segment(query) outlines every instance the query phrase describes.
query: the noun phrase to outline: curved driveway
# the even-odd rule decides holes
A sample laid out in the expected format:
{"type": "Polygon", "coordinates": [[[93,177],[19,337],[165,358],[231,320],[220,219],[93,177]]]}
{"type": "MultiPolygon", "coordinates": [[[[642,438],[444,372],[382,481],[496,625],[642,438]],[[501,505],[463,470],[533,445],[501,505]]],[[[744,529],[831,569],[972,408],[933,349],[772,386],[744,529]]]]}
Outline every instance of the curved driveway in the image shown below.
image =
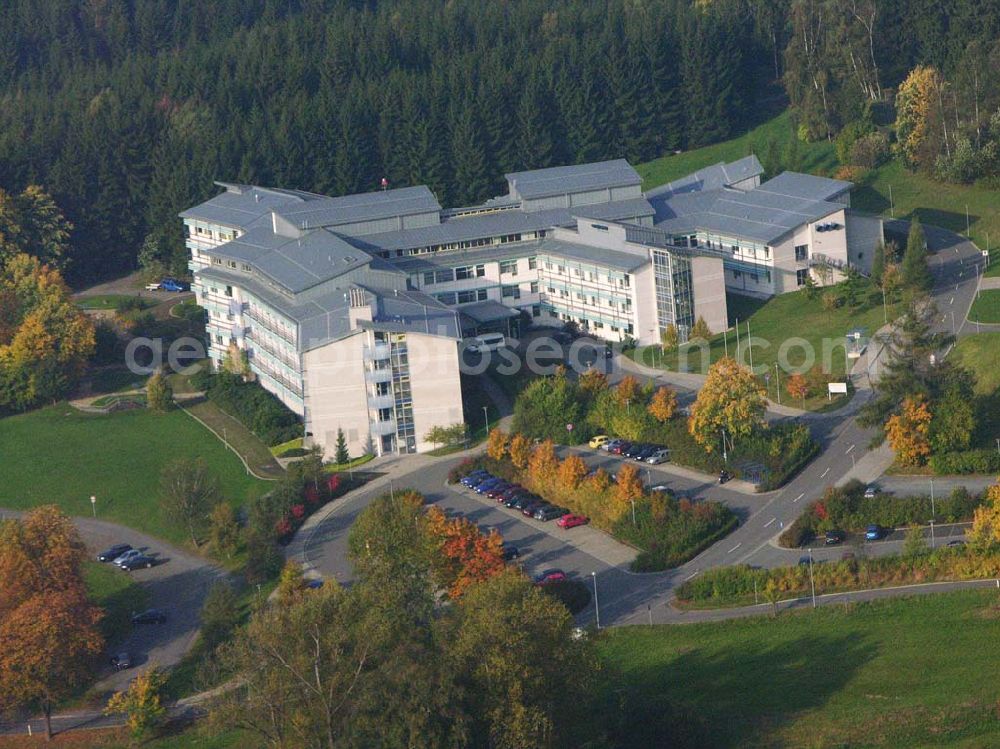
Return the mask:
{"type": "MultiPolygon", "coordinates": [[[[825,487],[856,477],[869,482],[880,475],[892,460],[886,448],[868,451],[873,432],[860,427],[854,418],[859,408],[871,395],[869,377],[855,375],[856,395],[848,405],[831,414],[813,414],[806,417],[823,452],[781,490],[761,495],[746,495],[717,485],[670,474],[668,465],[655,470],[673,487],[702,498],[718,499],[734,507],[742,522],[736,530],[682,566],[662,573],[636,574],[629,571],[626,564],[611,564],[565,543],[533,521],[519,519],[478,498],[443,485],[448,469],[455,461],[436,463],[395,479],[395,487],[409,486],[423,492],[429,501],[464,514],[483,526],[499,529],[507,539],[528,551],[522,561],[530,573],[546,567],[559,567],[585,578],[596,572],[601,625],[692,620],[719,617],[707,611],[682,614],[668,605],[676,586],[707,568],[742,563],[772,566],[794,563],[800,552],[778,548],[774,542],[784,526],[795,520],[805,503],[819,495],[825,487]]],[[[953,316],[956,332],[960,332],[976,290],[977,268],[983,258],[976,247],[959,236],[936,227],[924,227],[932,255],[929,261],[937,283],[933,294],[942,314],[936,328],[951,332],[953,316]]],[[[314,528],[303,544],[304,558],[321,573],[348,582],[352,571],[346,556],[346,534],[354,518],[374,497],[385,492],[384,486],[348,497],[314,528]]],[[[668,375],[656,375],[658,380],[668,381],[668,375]]]]}

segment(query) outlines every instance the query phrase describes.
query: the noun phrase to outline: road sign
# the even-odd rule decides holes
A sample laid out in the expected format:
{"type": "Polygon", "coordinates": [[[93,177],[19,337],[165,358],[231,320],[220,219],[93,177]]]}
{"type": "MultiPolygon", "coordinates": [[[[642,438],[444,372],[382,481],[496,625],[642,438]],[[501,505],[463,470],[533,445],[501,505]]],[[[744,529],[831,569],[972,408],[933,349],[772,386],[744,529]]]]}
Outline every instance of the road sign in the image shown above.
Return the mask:
{"type": "Polygon", "coordinates": [[[574,426],[572,423],[567,423],[566,428],[568,432],[571,432],[573,430],[574,426]]]}

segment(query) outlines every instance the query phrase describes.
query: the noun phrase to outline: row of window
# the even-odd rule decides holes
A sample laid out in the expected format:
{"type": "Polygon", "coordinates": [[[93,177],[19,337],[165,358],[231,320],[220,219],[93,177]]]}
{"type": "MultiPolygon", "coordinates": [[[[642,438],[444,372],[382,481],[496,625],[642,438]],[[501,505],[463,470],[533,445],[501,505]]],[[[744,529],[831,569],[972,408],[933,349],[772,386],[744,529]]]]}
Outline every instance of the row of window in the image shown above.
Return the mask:
{"type": "Polygon", "coordinates": [[[394,249],[381,251],[379,255],[384,258],[412,256],[472,248],[475,247],[497,245],[544,238],[546,234],[546,230],[540,230],[536,232],[519,233],[467,240],[419,247],[394,249]]]}
{"type": "MultiPolygon", "coordinates": [[[[464,266],[423,272],[423,285],[425,286],[485,276],[485,264],[480,264],[473,266],[464,266]]],[[[518,260],[504,260],[499,262],[499,272],[503,275],[517,275],[517,268],[518,260]]],[[[531,256],[528,260],[529,271],[537,268],[537,259],[531,256]]]]}
{"type": "Polygon", "coordinates": [[[454,292],[441,292],[434,295],[435,298],[447,305],[464,304],[479,301],[485,301],[488,297],[488,293],[486,289],[473,289],[454,292]]]}
{"type": "MultiPolygon", "coordinates": [[[[577,267],[572,269],[574,276],[597,284],[600,280],[598,271],[594,270],[589,270],[585,271],[581,268],[577,267]]],[[[617,283],[618,286],[625,288],[630,288],[630,276],[624,273],[621,278],[616,278],[609,273],[606,276],[606,281],[611,284],[617,283]]],[[[546,261],[544,265],[545,269],[549,271],[553,271],[559,275],[568,275],[567,268],[565,265],[546,261]]]]}
{"type": "Polygon", "coordinates": [[[237,263],[237,261],[229,259],[224,261],[223,258],[216,256],[212,256],[211,261],[213,265],[222,266],[224,265],[231,269],[238,269],[249,274],[253,270],[252,266],[245,263],[237,263]]]}

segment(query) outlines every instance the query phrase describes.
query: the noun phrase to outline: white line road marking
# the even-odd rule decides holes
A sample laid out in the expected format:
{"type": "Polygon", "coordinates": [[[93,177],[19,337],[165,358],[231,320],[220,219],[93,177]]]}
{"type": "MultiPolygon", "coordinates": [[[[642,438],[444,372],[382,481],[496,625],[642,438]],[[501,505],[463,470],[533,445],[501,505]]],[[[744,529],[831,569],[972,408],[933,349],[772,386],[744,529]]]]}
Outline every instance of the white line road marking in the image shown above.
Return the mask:
{"type": "Polygon", "coordinates": [[[700,573],[696,572],[685,578],[685,581],[691,580],[692,579],[700,573]]]}
{"type": "Polygon", "coordinates": [[[953,305],[954,301],[954,296],[953,296],[950,298],[949,305],[953,305]]]}
{"type": "Polygon", "coordinates": [[[793,501],[793,503],[797,503],[798,501],[804,497],[804,493],[802,493],[796,497],[793,501]]]}
{"type": "Polygon", "coordinates": [[[732,553],[735,551],[742,545],[741,542],[739,543],[727,552],[728,553],[732,553]]]}
{"type": "Polygon", "coordinates": [[[830,470],[830,469],[828,466],[821,475],[821,478],[825,477],[830,470]]]}
{"type": "Polygon", "coordinates": [[[763,527],[766,528],[768,527],[776,521],[776,518],[772,518],[771,520],[766,523],[763,527]]]}
{"type": "Polygon", "coordinates": [[[855,447],[857,445],[853,444],[846,450],[845,454],[849,454],[855,447]]]}

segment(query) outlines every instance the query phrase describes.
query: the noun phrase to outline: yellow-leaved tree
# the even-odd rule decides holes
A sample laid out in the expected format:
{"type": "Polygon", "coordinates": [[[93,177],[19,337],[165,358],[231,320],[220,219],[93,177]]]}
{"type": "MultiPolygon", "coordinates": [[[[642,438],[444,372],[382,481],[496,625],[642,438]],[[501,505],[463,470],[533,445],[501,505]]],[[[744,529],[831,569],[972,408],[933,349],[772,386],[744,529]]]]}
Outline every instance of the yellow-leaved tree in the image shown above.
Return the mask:
{"type": "Polygon", "coordinates": [[[510,440],[508,451],[511,461],[516,468],[523,469],[527,467],[531,455],[533,443],[531,439],[520,433],[515,433],[510,440]]]}
{"type": "Polygon", "coordinates": [[[643,495],[643,486],[638,469],[632,464],[626,463],[616,475],[617,480],[614,492],[614,497],[616,501],[615,518],[619,518],[627,512],[634,501],[640,500],[643,495]]]}
{"type": "Polygon", "coordinates": [[[728,438],[734,442],[747,437],[756,429],[762,427],[766,405],[765,392],[751,372],[731,357],[725,357],[713,364],[692,408],[688,424],[689,431],[696,441],[711,453],[719,443],[724,429],[728,438]]]}
{"type": "Polygon", "coordinates": [[[654,393],[648,408],[649,413],[658,421],[662,423],[667,421],[674,416],[677,406],[677,395],[675,391],[666,387],[660,387],[654,393]]]}
{"type": "Polygon", "coordinates": [[[508,435],[499,428],[495,428],[488,434],[487,447],[487,453],[489,457],[495,460],[500,460],[507,454],[508,440],[508,435]]]}
{"type": "Polygon", "coordinates": [[[562,461],[559,467],[558,474],[559,485],[566,491],[571,491],[576,489],[587,474],[588,470],[587,465],[580,456],[572,455],[562,461]]]}
{"type": "Polygon", "coordinates": [[[909,397],[904,399],[900,413],[890,416],[885,425],[886,438],[896,455],[897,461],[904,466],[913,466],[922,465],[930,454],[931,450],[929,438],[932,416],[927,403],[922,397],[909,397]]]}
{"type": "Polygon", "coordinates": [[[909,74],[898,90],[896,97],[896,118],[897,148],[909,168],[929,169],[933,167],[940,149],[940,143],[943,136],[941,97],[944,81],[937,69],[930,66],[917,65],[909,74]]]}
{"type": "Polygon", "coordinates": [[[969,534],[969,538],[974,547],[985,550],[1000,544],[1000,478],[998,482],[987,489],[985,502],[975,510],[971,529],[969,534]]]}

